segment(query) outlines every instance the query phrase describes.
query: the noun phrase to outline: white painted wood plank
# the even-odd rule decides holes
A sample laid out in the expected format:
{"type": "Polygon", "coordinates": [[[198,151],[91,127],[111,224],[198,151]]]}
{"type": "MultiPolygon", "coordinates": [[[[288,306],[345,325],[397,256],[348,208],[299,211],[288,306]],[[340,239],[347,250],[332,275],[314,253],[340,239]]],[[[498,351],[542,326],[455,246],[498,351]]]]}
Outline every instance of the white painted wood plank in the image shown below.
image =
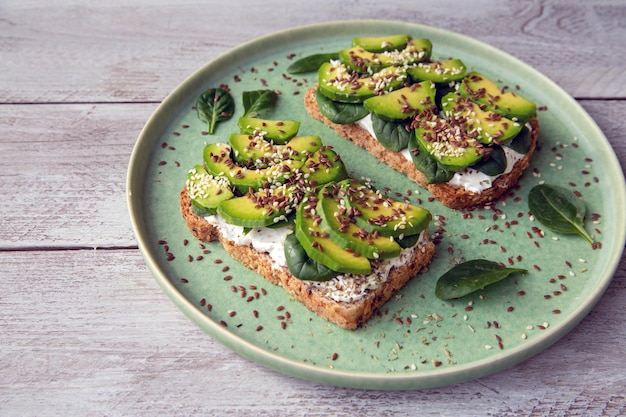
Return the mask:
{"type": "Polygon", "coordinates": [[[160,101],[184,78],[208,61],[242,43],[263,35],[301,25],[347,19],[382,19],[406,21],[429,25],[461,33],[500,48],[532,65],[576,97],[626,97],[626,54],[620,53],[626,30],[622,23],[626,13],[626,5],[616,1],[573,2],[565,0],[547,2],[517,1],[494,2],[485,0],[474,2],[448,1],[412,3],[398,0],[364,3],[354,0],[338,3],[331,0],[300,2],[236,0],[228,2],[162,1],[156,3],[145,0],[110,1],[105,4],[64,1],[55,2],[52,8],[45,1],[3,1],[0,25],[0,102],[38,102],[160,101]]]}
{"type": "MultiPolygon", "coordinates": [[[[125,189],[126,173],[131,153],[137,136],[157,104],[65,104],[61,105],[36,105],[0,106],[0,193],[0,248],[86,247],[135,246],[135,242],[126,206],[125,189]]],[[[624,169],[626,162],[626,101],[584,101],[583,105],[607,136],[624,169]]]]}
{"type": "Polygon", "coordinates": [[[75,247],[130,246],[136,245],[131,228],[126,202],[126,174],[133,146],[143,126],[157,104],[101,105],[72,105],[0,106],[0,184],[0,226],[0,248],[13,247],[75,247]]]}
{"type": "Polygon", "coordinates": [[[549,415],[617,416],[625,412],[626,352],[623,341],[626,330],[626,261],[622,261],[618,275],[591,314],[567,336],[542,353],[509,370],[481,379],[447,387],[403,392],[379,392],[330,387],[288,377],[251,362],[227,349],[195,326],[169,301],[149,274],[137,250],[80,250],[72,251],[0,252],[0,263],[3,273],[0,282],[0,415],[8,417],[88,415],[99,416],[157,415],[178,416],[198,415],[245,416],[327,415],[350,416],[412,415],[417,410],[424,416],[492,415],[496,416],[549,415]]]}

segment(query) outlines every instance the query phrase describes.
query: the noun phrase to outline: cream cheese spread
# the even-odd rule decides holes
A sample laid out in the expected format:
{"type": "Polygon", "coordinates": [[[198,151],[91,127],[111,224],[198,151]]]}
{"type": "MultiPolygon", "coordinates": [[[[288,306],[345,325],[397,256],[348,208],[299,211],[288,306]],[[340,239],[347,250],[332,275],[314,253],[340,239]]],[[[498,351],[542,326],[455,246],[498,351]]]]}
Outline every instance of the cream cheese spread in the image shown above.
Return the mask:
{"type": "Polygon", "coordinates": [[[207,222],[219,228],[223,237],[237,245],[242,246],[249,245],[259,252],[267,252],[273,261],[273,268],[280,268],[287,265],[284,250],[284,243],[285,237],[293,231],[289,227],[275,228],[251,228],[246,234],[243,227],[227,223],[221,216],[215,215],[204,217],[207,222]]]}
{"type": "MultiPolygon", "coordinates": [[[[522,159],[525,156],[505,146],[503,146],[507,161],[507,166],[504,173],[494,176],[487,175],[477,170],[468,167],[456,172],[452,178],[448,183],[452,185],[461,186],[466,190],[471,192],[478,193],[490,188],[495,180],[501,175],[511,172],[516,162],[522,159]]],[[[372,137],[376,138],[371,117],[369,114],[356,122],[357,125],[368,132],[372,137]]],[[[409,149],[404,149],[401,153],[407,160],[412,161],[411,155],[409,149]]]]}
{"type": "Polygon", "coordinates": [[[322,291],[324,295],[338,302],[353,302],[359,300],[365,296],[368,291],[375,290],[387,281],[390,272],[393,267],[402,267],[415,255],[416,251],[423,251],[427,242],[426,232],[422,232],[418,241],[414,246],[403,250],[398,257],[383,260],[373,265],[372,273],[368,275],[350,275],[352,274],[339,275],[327,281],[310,281],[309,285],[322,291]]]}
{"type": "MultiPolygon", "coordinates": [[[[404,265],[415,255],[415,251],[422,250],[427,242],[426,232],[422,232],[417,244],[410,248],[404,249],[398,257],[383,260],[375,263],[372,273],[368,275],[357,275],[345,274],[339,275],[327,281],[308,281],[309,285],[322,291],[324,295],[338,302],[351,302],[363,298],[368,292],[377,288],[387,280],[390,270],[394,267],[404,265]]],[[[284,252],[284,238],[293,231],[289,227],[275,228],[254,228],[245,233],[243,227],[226,223],[223,218],[217,215],[204,217],[207,222],[219,228],[220,232],[224,238],[231,241],[236,245],[248,245],[260,252],[267,252],[273,262],[273,267],[279,269],[287,266],[286,258],[284,252]]]]}

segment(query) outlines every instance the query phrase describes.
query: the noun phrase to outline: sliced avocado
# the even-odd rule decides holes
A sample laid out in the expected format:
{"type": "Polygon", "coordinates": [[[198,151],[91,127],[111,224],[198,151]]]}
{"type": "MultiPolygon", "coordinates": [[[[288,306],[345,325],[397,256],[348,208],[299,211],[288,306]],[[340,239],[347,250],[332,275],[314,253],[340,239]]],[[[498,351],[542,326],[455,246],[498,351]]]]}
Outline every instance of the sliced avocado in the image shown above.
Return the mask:
{"type": "Polygon", "coordinates": [[[437,83],[445,83],[462,80],[466,73],[466,65],[459,59],[448,59],[443,61],[421,62],[410,68],[406,71],[415,82],[428,80],[437,83]]]}
{"type": "Polygon", "coordinates": [[[477,72],[470,72],[465,76],[460,85],[459,92],[462,96],[468,97],[487,109],[500,114],[510,119],[524,124],[537,115],[537,111],[536,104],[525,98],[513,92],[501,90],[497,83],[477,72]]]}
{"type": "Polygon", "coordinates": [[[320,227],[321,217],[316,213],[314,208],[317,203],[317,196],[314,194],[310,194],[305,202],[299,205],[296,212],[296,219],[294,229],[295,234],[310,258],[335,271],[344,273],[361,274],[367,274],[371,273],[371,265],[369,260],[364,256],[342,247],[329,238],[328,232],[324,232],[320,227]]]}
{"type": "Polygon", "coordinates": [[[339,59],[349,70],[361,73],[367,73],[376,72],[386,67],[393,66],[405,66],[414,64],[429,59],[432,51],[432,44],[430,40],[426,39],[416,39],[408,42],[403,49],[391,50],[378,53],[367,51],[364,47],[356,46],[339,51],[339,59]]]}
{"type": "Polygon", "coordinates": [[[290,139],[294,137],[298,132],[300,125],[300,121],[290,120],[272,120],[250,117],[242,117],[237,121],[242,134],[256,134],[272,141],[277,144],[284,144],[290,139]]]}
{"type": "Polygon", "coordinates": [[[434,84],[428,81],[423,82],[404,87],[386,94],[375,96],[367,99],[362,103],[366,109],[384,119],[393,121],[406,119],[414,116],[426,109],[435,105],[435,100],[436,90],[434,84]]]}
{"type": "Polygon", "coordinates": [[[286,159],[291,159],[300,160],[308,157],[306,152],[314,152],[322,146],[322,142],[320,136],[296,136],[291,139],[284,145],[276,145],[269,141],[265,140],[262,136],[243,134],[232,134],[229,138],[229,143],[233,152],[233,157],[237,163],[244,164],[248,166],[264,167],[269,165],[274,161],[278,161],[286,159]]]}
{"type": "Polygon", "coordinates": [[[301,169],[305,176],[305,180],[313,186],[325,184],[330,182],[343,180],[349,176],[343,162],[337,153],[327,146],[325,146],[312,153],[304,163],[301,169]]]}
{"type": "Polygon", "coordinates": [[[511,120],[495,112],[482,110],[479,105],[473,102],[467,97],[463,97],[455,93],[448,93],[443,97],[441,102],[442,110],[446,118],[452,118],[465,124],[468,132],[476,131],[479,139],[483,144],[501,143],[505,143],[519,134],[523,126],[519,123],[511,120]]]}
{"type": "Polygon", "coordinates": [[[207,214],[215,214],[217,206],[223,201],[230,199],[234,196],[227,178],[223,176],[215,176],[209,173],[203,165],[197,165],[187,172],[186,188],[193,205],[202,211],[207,214]]]}
{"type": "Polygon", "coordinates": [[[347,206],[352,212],[356,225],[369,232],[377,232],[382,236],[399,238],[417,234],[427,228],[432,217],[431,213],[426,209],[390,198],[379,191],[370,188],[356,180],[351,179],[342,181],[340,185],[344,188],[346,193],[344,198],[347,206]]]}
{"type": "Polygon", "coordinates": [[[450,171],[456,171],[476,163],[483,157],[483,145],[477,138],[476,132],[473,134],[468,133],[464,125],[455,122],[451,119],[434,119],[427,122],[421,122],[419,126],[415,129],[414,133],[420,148],[428,153],[433,159],[437,161],[445,168],[450,171]]]}
{"type": "Polygon", "coordinates": [[[346,192],[335,183],[327,185],[321,189],[318,195],[317,211],[323,220],[320,224],[321,229],[328,232],[331,239],[341,246],[349,248],[370,259],[384,259],[399,256],[401,249],[400,245],[391,238],[381,236],[377,231],[369,232],[357,226],[351,217],[342,195],[346,192]]]}
{"type": "Polygon", "coordinates": [[[393,66],[384,68],[380,71],[370,76],[364,77],[356,77],[349,71],[345,65],[335,61],[323,63],[318,72],[318,86],[319,92],[333,101],[349,103],[361,103],[366,99],[375,95],[392,91],[402,87],[407,77],[405,68],[393,66]]]}
{"type": "Polygon", "coordinates": [[[287,216],[293,212],[299,200],[297,191],[292,185],[282,185],[263,188],[256,191],[250,188],[246,194],[240,197],[235,197],[221,202],[217,208],[217,213],[228,223],[249,228],[255,228],[269,226],[282,221],[287,221],[287,216]]]}
{"type": "Polygon", "coordinates": [[[301,168],[304,162],[291,159],[287,159],[263,169],[253,169],[241,166],[234,161],[231,156],[231,148],[228,144],[216,143],[205,145],[203,154],[206,170],[213,175],[224,175],[238,191],[243,194],[247,193],[249,188],[258,189],[262,187],[265,183],[274,184],[283,182],[292,175],[293,170],[301,168]]]}
{"type": "Polygon", "coordinates": [[[407,44],[412,38],[412,36],[407,34],[396,34],[398,35],[393,35],[374,37],[357,37],[353,38],[352,46],[358,46],[370,52],[382,52],[396,50],[405,48],[407,44]]]}

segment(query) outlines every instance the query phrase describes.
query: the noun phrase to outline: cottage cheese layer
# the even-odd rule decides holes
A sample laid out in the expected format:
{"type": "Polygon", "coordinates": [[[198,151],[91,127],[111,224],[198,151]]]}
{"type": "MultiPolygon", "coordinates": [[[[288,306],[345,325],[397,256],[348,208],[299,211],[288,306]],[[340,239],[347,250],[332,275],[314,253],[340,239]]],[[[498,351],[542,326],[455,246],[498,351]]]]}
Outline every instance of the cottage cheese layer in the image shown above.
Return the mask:
{"type": "MultiPolygon", "coordinates": [[[[503,173],[494,176],[490,176],[472,168],[468,167],[456,172],[452,178],[448,183],[452,185],[463,187],[466,191],[478,193],[490,188],[495,180],[500,176],[511,172],[515,164],[525,156],[505,146],[503,146],[507,162],[507,167],[503,173]]],[[[357,121],[357,125],[368,132],[372,137],[376,138],[370,114],[365,117],[357,121]]],[[[412,161],[411,155],[409,149],[404,149],[401,153],[407,160],[412,161]]]]}
{"type": "Polygon", "coordinates": [[[357,275],[345,274],[339,275],[327,281],[310,281],[309,285],[322,291],[324,295],[338,302],[353,302],[361,299],[370,291],[377,289],[387,281],[390,272],[393,267],[401,267],[407,263],[410,259],[418,254],[418,252],[423,253],[428,240],[425,232],[422,232],[418,241],[414,246],[402,250],[400,256],[373,263],[372,273],[368,275],[357,275]]]}
{"type": "MultiPolygon", "coordinates": [[[[428,241],[426,233],[422,232],[416,246],[402,250],[398,257],[378,261],[373,263],[372,273],[368,275],[359,275],[345,274],[339,275],[327,281],[308,281],[309,285],[322,291],[324,295],[338,302],[351,302],[363,298],[368,292],[377,288],[386,282],[390,271],[394,267],[403,265],[416,255],[416,251],[424,252],[424,248],[428,241]]],[[[205,220],[219,229],[223,237],[231,241],[236,245],[248,245],[260,252],[267,252],[271,258],[273,267],[279,269],[287,266],[286,258],[284,252],[284,241],[286,236],[292,232],[290,227],[275,228],[254,228],[245,233],[243,227],[230,224],[218,215],[205,216],[205,220]]]]}

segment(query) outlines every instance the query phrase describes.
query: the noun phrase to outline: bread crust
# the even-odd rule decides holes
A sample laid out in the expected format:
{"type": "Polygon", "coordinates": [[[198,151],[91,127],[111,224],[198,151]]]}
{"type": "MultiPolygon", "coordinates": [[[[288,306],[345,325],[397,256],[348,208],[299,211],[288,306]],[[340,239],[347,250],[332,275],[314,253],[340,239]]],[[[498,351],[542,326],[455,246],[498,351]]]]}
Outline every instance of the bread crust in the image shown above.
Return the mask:
{"type": "Polygon", "coordinates": [[[327,119],[319,110],[315,96],[317,84],[306,91],[304,99],[304,107],[312,117],[332,128],[340,135],[366,150],[375,157],[397,171],[402,173],[420,186],[429,190],[431,194],[446,206],[455,209],[469,208],[494,201],[516,185],[524,170],[528,167],[536,148],[539,131],[539,124],[537,118],[530,121],[532,131],[530,149],[522,159],[518,161],[510,172],[502,175],[494,180],[491,187],[479,193],[468,191],[460,186],[443,183],[428,184],[425,175],[417,169],[413,163],[406,158],[401,153],[388,150],[366,131],[356,124],[336,124],[327,119]]]}
{"type": "Polygon", "coordinates": [[[414,255],[404,265],[391,268],[387,280],[375,290],[370,290],[363,298],[352,302],[336,301],[325,295],[322,290],[317,288],[306,281],[301,280],[292,275],[286,267],[275,267],[269,253],[256,251],[251,245],[238,245],[222,236],[218,227],[209,223],[194,211],[187,191],[184,187],[180,194],[180,205],[182,215],[189,229],[196,238],[202,241],[219,241],[229,255],[238,261],[244,266],[256,272],[273,284],[281,286],[296,299],[303,303],[306,308],[314,312],[323,318],[346,329],[355,329],[366,322],[374,314],[376,310],[392,297],[411,279],[430,264],[435,251],[435,245],[427,238],[425,244],[415,251],[414,255]]]}

